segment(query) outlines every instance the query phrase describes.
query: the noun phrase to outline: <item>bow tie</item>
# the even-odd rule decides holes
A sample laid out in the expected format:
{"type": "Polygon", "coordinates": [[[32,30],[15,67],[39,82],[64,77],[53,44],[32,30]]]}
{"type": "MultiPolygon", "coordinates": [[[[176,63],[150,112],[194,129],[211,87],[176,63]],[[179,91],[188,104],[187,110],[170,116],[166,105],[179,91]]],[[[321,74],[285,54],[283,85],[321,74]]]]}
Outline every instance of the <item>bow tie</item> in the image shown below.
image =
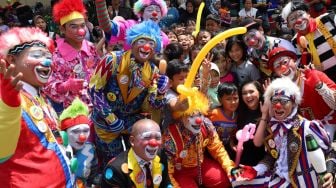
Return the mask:
{"type": "Polygon", "coordinates": [[[278,135],[282,131],[281,137],[282,136],[290,130],[294,123],[294,118],[290,118],[292,119],[288,119],[284,121],[278,121],[272,120],[270,121],[271,127],[271,129],[274,135],[278,135]]]}

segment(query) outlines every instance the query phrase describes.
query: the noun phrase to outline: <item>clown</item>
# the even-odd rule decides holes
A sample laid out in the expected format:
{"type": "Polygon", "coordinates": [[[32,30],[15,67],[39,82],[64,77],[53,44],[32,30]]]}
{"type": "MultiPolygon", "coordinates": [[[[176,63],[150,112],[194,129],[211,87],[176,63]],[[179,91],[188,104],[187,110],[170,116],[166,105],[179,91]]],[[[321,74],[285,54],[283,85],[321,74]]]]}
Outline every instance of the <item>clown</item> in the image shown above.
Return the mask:
{"type": "Polygon", "coordinates": [[[253,21],[253,19],[246,19],[242,21],[240,25],[247,28],[247,32],[243,35],[243,40],[246,45],[249,49],[248,54],[249,52],[250,60],[253,64],[257,65],[257,66],[263,74],[263,77],[267,77],[271,76],[272,71],[267,67],[267,63],[269,58],[268,54],[270,50],[271,50],[275,47],[283,47],[293,51],[294,53],[295,49],[294,46],[288,41],[283,39],[265,35],[264,34],[260,25],[258,22],[253,21]]]}
{"type": "Polygon", "coordinates": [[[295,53],[284,48],[278,47],[280,48],[274,48],[270,53],[269,66],[274,72],[278,77],[288,77],[293,81],[298,84],[300,91],[303,96],[303,100],[299,106],[299,113],[303,116],[309,120],[317,119],[322,121],[332,141],[336,130],[336,112],[335,114],[336,106],[335,96],[336,85],[327,75],[320,71],[316,70],[307,69],[303,72],[299,70],[296,65],[297,57],[295,53]]]}
{"type": "Polygon", "coordinates": [[[155,121],[148,119],[140,119],[132,127],[131,135],[130,137],[131,149],[128,150],[120,154],[109,162],[104,171],[104,174],[101,186],[102,188],[117,187],[139,187],[170,188],[172,187],[169,180],[167,164],[164,152],[158,153],[160,147],[162,143],[161,131],[159,126],[155,121]]]}
{"type": "Polygon", "coordinates": [[[326,188],[331,188],[333,183],[333,179],[335,171],[335,162],[334,153],[331,148],[329,139],[327,133],[323,128],[319,121],[310,121],[298,115],[298,106],[302,99],[299,87],[288,78],[279,78],[271,82],[267,88],[264,95],[266,104],[269,104],[270,121],[266,125],[266,131],[264,131],[265,125],[259,125],[257,132],[254,139],[264,140],[265,145],[268,153],[265,158],[255,166],[251,167],[247,166],[243,166],[240,178],[232,183],[233,187],[301,187],[316,188],[319,184],[326,188]],[[321,155],[316,155],[312,157],[307,138],[311,136],[316,142],[315,147],[320,147],[321,155]],[[313,159],[320,161],[317,166],[313,159]]]}
{"type": "MultiPolygon", "coordinates": [[[[127,30],[137,23],[139,22],[135,20],[125,20],[121,17],[115,18],[114,20],[110,21],[106,5],[106,0],[95,0],[96,6],[97,15],[100,27],[104,30],[107,38],[111,44],[120,43],[124,41],[126,34],[127,30]]],[[[161,19],[167,15],[167,6],[164,0],[138,0],[134,5],[133,10],[136,15],[143,21],[151,20],[158,24],[161,19]]],[[[163,40],[163,47],[170,43],[168,37],[165,33],[161,32],[162,42],[163,40]]],[[[131,48],[129,45],[125,44],[123,49],[127,50],[131,48]]]]}
{"type": "MultiPolygon", "coordinates": [[[[88,108],[80,99],[76,98],[69,107],[64,110],[60,116],[60,121],[61,123],[60,128],[62,131],[66,131],[69,144],[72,148],[78,165],[75,173],[76,177],[76,183],[78,187],[90,186],[92,184],[100,184],[96,180],[98,176],[98,162],[97,157],[95,153],[95,149],[93,144],[87,141],[90,133],[90,129],[88,116],[89,112],[88,108]]],[[[66,145],[67,143],[63,144],[66,145]]]]}
{"type": "Polygon", "coordinates": [[[110,159],[126,149],[127,144],[128,133],[135,121],[143,118],[141,109],[143,103],[148,102],[151,108],[159,109],[165,104],[164,95],[169,86],[168,81],[168,77],[158,74],[159,70],[151,60],[155,52],[161,48],[161,43],[160,30],[157,24],[152,21],[144,21],[128,30],[126,40],[128,44],[132,46],[132,50],[126,51],[118,51],[107,55],[98,65],[95,72],[90,81],[90,93],[94,106],[91,119],[94,123],[97,136],[97,152],[99,157],[103,160],[101,164],[106,164],[110,159]]]}
{"type": "Polygon", "coordinates": [[[197,187],[202,185],[202,187],[229,187],[230,183],[228,177],[234,167],[234,163],[230,158],[223,146],[215,129],[210,121],[204,117],[209,108],[208,101],[204,95],[197,91],[194,95],[188,98],[189,104],[189,108],[185,111],[177,111],[174,115],[177,119],[176,123],[169,125],[164,137],[164,145],[168,158],[168,165],[170,179],[174,187],[197,187]],[[212,156],[205,155],[206,149],[212,156]]]}
{"type": "Polygon", "coordinates": [[[40,90],[46,83],[51,73],[53,42],[40,29],[34,28],[13,28],[0,36],[0,55],[1,59],[0,66],[0,160],[0,183],[2,187],[64,187],[71,188],[73,183],[69,166],[69,162],[62,147],[58,143],[55,136],[59,135],[57,128],[57,115],[46,101],[40,90]]]}
{"type": "Polygon", "coordinates": [[[289,28],[294,30],[297,34],[293,37],[292,42],[298,49],[304,48],[300,42],[301,35],[307,39],[308,43],[308,52],[310,52],[312,56],[312,62],[315,66],[315,68],[326,73],[335,83],[336,79],[336,41],[334,32],[336,29],[336,18],[335,14],[331,13],[327,13],[320,16],[316,18],[313,18],[307,13],[308,9],[307,5],[302,2],[304,1],[294,2],[291,1],[284,7],[281,14],[282,18],[286,21],[289,28]]]}
{"type": "Polygon", "coordinates": [[[45,86],[44,91],[52,102],[55,109],[59,114],[77,97],[78,97],[90,107],[92,106],[87,90],[89,79],[99,60],[99,56],[94,45],[85,39],[86,29],[84,16],[86,12],[85,8],[81,0],[61,0],[53,7],[53,17],[56,23],[60,23],[60,31],[64,34],[64,38],[59,38],[56,40],[57,48],[53,55],[53,60],[54,64],[53,68],[53,72],[46,87],[45,86]]]}

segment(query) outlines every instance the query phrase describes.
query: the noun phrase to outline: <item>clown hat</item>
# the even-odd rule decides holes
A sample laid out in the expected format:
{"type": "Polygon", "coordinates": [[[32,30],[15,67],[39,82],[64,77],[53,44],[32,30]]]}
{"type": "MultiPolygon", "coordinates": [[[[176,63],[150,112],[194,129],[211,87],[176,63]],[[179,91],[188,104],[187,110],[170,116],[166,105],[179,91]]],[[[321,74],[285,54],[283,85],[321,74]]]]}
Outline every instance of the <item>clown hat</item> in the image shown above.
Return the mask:
{"type": "Polygon", "coordinates": [[[158,5],[160,7],[161,11],[162,17],[165,17],[167,14],[167,10],[168,12],[167,6],[164,0],[138,0],[138,1],[134,3],[133,10],[135,14],[139,17],[142,17],[143,12],[146,7],[152,5],[158,5]]]}
{"type": "Polygon", "coordinates": [[[81,124],[89,124],[89,120],[88,117],[89,111],[87,105],[80,100],[81,99],[76,98],[69,107],[68,107],[64,110],[60,116],[60,123],[61,121],[60,129],[63,131],[71,127],[81,124]]]}
{"type": "Polygon", "coordinates": [[[86,11],[84,4],[83,4],[82,0],[62,0],[60,1],[54,5],[53,10],[53,18],[55,22],[60,24],[61,26],[70,21],[75,19],[84,18],[86,11]]]}
{"type": "Polygon", "coordinates": [[[295,60],[297,60],[297,56],[294,52],[289,50],[282,47],[277,47],[273,49],[269,52],[268,57],[269,57],[268,64],[268,68],[272,70],[273,70],[273,65],[274,61],[280,57],[287,56],[295,60]]]}

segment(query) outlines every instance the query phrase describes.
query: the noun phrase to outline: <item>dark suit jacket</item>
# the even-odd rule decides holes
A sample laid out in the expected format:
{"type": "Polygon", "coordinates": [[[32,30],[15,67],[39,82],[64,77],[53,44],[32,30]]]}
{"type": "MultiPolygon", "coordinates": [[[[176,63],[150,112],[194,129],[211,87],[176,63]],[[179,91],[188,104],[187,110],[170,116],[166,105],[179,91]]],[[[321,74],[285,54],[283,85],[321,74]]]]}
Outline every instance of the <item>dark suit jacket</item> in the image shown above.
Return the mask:
{"type": "MultiPolygon", "coordinates": [[[[104,171],[102,180],[101,184],[101,188],[120,187],[122,188],[143,187],[143,182],[137,182],[139,175],[142,171],[133,153],[132,149],[124,152],[120,154],[109,162],[104,171]]],[[[160,156],[157,155],[152,162],[152,175],[154,183],[153,182],[154,188],[165,188],[171,185],[169,178],[168,173],[167,159],[163,151],[160,156]],[[162,180],[160,184],[155,184],[156,179],[157,180],[161,178],[158,176],[162,176],[162,180]]]]}
{"type": "MultiPolygon", "coordinates": [[[[137,16],[134,15],[136,14],[134,14],[132,9],[125,7],[119,7],[118,16],[120,16],[124,18],[125,20],[130,19],[132,19],[137,20],[137,16]]],[[[114,11],[115,10],[113,10],[110,18],[113,19],[116,15],[114,11]]]]}

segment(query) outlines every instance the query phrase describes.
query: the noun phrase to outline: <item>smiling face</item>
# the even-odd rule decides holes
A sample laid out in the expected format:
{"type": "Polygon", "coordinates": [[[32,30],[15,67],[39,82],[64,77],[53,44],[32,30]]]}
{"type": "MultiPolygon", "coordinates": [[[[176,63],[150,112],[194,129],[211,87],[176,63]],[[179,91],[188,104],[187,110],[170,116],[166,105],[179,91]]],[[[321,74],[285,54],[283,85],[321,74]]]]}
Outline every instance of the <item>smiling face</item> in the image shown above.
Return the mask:
{"type": "Polygon", "coordinates": [[[236,44],[233,44],[231,49],[229,51],[229,55],[232,60],[237,63],[241,63],[243,60],[243,49],[239,44],[235,43],[236,44]]]}
{"type": "Polygon", "coordinates": [[[195,112],[193,115],[187,116],[183,116],[182,119],[183,124],[186,129],[187,129],[195,135],[200,133],[201,129],[201,126],[204,120],[204,116],[200,113],[199,112],[195,112]]]}
{"type": "Polygon", "coordinates": [[[244,42],[249,48],[258,49],[258,50],[262,49],[265,43],[265,39],[264,35],[258,30],[256,29],[252,29],[246,33],[243,38],[244,42]]]}
{"type": "Polygon", "coordinates": [[[277,96],[273,96],[271,100],[271,114],[273,114],[273,117],[278,120],[281,121],[285,120],[291,113],[293,109],[293,103],[289,98],[281,96],[282,97],[277,96]]]}
{"type": "Polygon", "coordinates": [[[85,38],[86,32],[85,27],[85,22],[84,18],[80,18],[69,21],[62,26],[60,27],[65,36],[65,39],[71,44],[81,44],[82,42],[85,38]]]}
{"type": "Polygon", "coordinates": [[[147,119],[144,119],[137,122],[132,129],[132,134],[130,137],[130,141],[132,148],[137,155],[144,160],[149,161],[154,159],[162,143],[162,138],[160,130],[160,128],[156,123],[151,120],[147,119]]]}
{"type": "Polygon", "coordinates": [[[296,76],[297,70],[295,63],[293,59],[287,56],[283,56],[276,59],[273,64],[273,68],[276,75],[280,77],[287,77],[291,79],[291,80],[295,80],[296,76]]]}
{"type": "Polygon", "coordinates": [[[297,32],[301,34],[305,34],[308,32],[309,26],[309,16],[305,11],[301,10],[297,10],[289,14],[288,18],[287,19],[288,27],[295,30],[295,32],[297,32]]]}
{"type": "Polygon", "coordinates": [[[253,83],[249,83],[245,85],[244,85],[242,89],[242,99],[243,101],[249,109],[254,110],[256,110],[259,106],[260,93],[259,92],[255,85],[253,83]]]}
{"type": "Polygon", "coordinates": [[[199,44],[203,46],[204,45],[209,41],[210,41],[211,37],[211,34],[208,32],[206,31],[203,31],[199,32],[199,33],[197,37],[198,43],[199,44]]]}
{"type": "Polygon", "coordinates": [[[68,135],[69,139],[69,143],[75,150],[79,150],[83,148],[85,143],[87,140],[90,134],[90,129],[89,125],[85,124],[78,124],[80,125],[76,125],[67,129],[66,131],[68,135]]]}
{"type": "Polygon", "coordinates": [[[135,58],[138,62],[144,62],[149,60],[154,56],[156,45],[154,41],[150,39],[146,38],[138,38],[132,45],[132,53],[134,54],[135,58]]]}
{"type": "Polygon", "coordinates": [[[147,6],[144,10],[143,15],[143,20],[145,21],[150,19],[157,23],[161,20],[162,16],[161,10],[159,6],[157,5],[149,5],[151,6],[147,6]]]}
{"type": "Polygon", "coordinates": [[[9,62],[15,64],[16,66],[15,72],[17,73],[22,72],[23,74],[23,81],[28,83],[36,87],[40,87],[46,84],[52,72],[51,68],[52,60],[52,55],[49,51],[49,50],[43,47],[31,47],[26,49],[19,54],[11,57],[9,62]]]}

